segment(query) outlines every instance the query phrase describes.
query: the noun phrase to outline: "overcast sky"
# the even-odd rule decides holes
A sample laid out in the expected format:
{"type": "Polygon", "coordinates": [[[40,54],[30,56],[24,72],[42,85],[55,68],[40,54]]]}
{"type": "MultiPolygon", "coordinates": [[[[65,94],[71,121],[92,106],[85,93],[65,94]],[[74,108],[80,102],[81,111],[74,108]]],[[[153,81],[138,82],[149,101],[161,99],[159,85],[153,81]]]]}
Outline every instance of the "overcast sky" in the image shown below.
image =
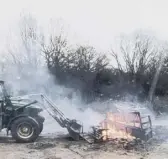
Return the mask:
{"type": "Polygon", "coordinates": [[[168,24],[167,20],[168,12],[168,0],[0,0],[0,31],[1,49],[5,42],[6,37],[9,32],[9,29],[12,30],[13,26],[16,26],[17,21],[21,12],[28,12],[35,16],[38,21],[45,26],[48,25],[48,21],[51,17],[53,19],[62,18],[69,26],[74,35],[72,37],[72,41],[76,41],[88,43],[95,46],[99,49],[107,49],[110,45],[115,37],[123,33],[129,33],[137,29],[147,29],[153,31],[161,38],[168,39],[168,24]]]}

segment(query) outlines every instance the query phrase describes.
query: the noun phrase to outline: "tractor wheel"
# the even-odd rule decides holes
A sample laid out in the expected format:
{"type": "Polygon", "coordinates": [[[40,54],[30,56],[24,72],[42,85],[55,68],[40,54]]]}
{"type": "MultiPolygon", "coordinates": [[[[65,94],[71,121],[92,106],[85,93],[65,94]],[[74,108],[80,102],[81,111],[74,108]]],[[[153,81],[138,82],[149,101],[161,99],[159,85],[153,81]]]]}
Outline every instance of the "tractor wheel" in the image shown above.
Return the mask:
{"type": "Polygon", "coordinates": [[[42,117],[41,119],[41,116],[38,116],[35,118],[39,125],[39,132],[40,134],[43,130],[43,125],[44,121],[42,117]]]}
{"type": "Polygon", "coordinates": [[[39,135],[43,130],[43,123],[39,122],[39,135]]]}
{"type": "Polygon", "coordinates": [[[25,143],[28,142],[34,142],[37,138],[39,135],[40,129],[39,125],[37,121],[28,117],[21,117],[15,120],[14,121],[11,126],[11,132],[12,136],[16,141],[17,142],[25,143]]]}

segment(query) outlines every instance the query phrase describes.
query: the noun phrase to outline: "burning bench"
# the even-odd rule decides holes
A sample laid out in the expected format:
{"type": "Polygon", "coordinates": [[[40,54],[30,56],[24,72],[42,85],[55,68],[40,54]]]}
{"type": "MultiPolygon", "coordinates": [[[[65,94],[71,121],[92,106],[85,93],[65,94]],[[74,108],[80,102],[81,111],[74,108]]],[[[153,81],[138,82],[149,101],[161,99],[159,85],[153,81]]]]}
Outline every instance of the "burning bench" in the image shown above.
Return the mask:
{"type": "Polygon", "coordinates": [[[114,139],[128,139],[126,140],[140,139],[146,141],[147,141],[152,138],[152,125],[150,116],[145,116],[141,117],[139,112],[132,112],[130,113],[107,113],[105,120],[100,123],[100,126],[96,127],[91,127],[93,128],[93,132],[91,135],[94,139],[96,141],[106,141],[114,139]]]}

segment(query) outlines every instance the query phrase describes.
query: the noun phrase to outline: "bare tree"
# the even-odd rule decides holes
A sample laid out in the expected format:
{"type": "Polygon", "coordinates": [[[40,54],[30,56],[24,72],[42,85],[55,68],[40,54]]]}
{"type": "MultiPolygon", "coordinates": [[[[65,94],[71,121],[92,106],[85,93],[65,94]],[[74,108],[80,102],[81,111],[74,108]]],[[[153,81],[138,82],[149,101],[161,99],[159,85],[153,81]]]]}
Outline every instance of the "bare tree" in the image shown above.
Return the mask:
{"type": "Polygon", "coordinates": [[[40,52],[40,48],[39,41],[41,38],[41,34],[38,29],[39,29],[37,23],[36,19],[32,17],[32,16],[28,14],[29,15],[22,15],[20,19],[18,29],[19,27],[19,34],[15,36],[17,37],[17,38],[15,42],[11,41],[9,41],[9,43],[7,47],[7,51],[8,51],[6,55],[8,60],[11,59],[11,61],[14,65],[18,65],[18,68],[24,68],[24,66],[30,66],[36,68],[40,65],[41,65],[42,59],[41,53],[40,52]],[[16,45],[11,45],[14,44],[16,45]]]}
{"type": "Polygon", "coordinates": [[[68,63],[70,62],[70,58],[68,52],[67,40],[66,39],[61,36],[63,35],[56,36],[50,35],[49,42],[48,44],[45,44],[44,39],[41,44],[42,50],[44,54],[48,67],[49,68],[57,67],[61,67],[64,68],[67,64],[65,60],[65,57],[68,57],[68,63]]]}
{"type": "Polygon", "coordinates": [[[76,65],[74,66],[78,69],[81,69],[86,72],[98,72],[102,70],[106,67],[108,66],[109,62],[109,61],[106,56],[106,55],[101,54],[97,52],[96,51],[93,47],[89,46],[81,46],[76,50],[75,55],[76,53],[75,58],[75,60],[74,58],[76,65]]]}
{"type": "Polygon", "coordinates": [[[82,72],[80,73],[84,74],[88,72],[92,72],[99,71],[106,67],[108,65],[108,61],[105,55],[103,56],[102,56],[98,54],[97,53],[93,47],[89,46],[80,46],[76,49],[73,49],[69,47],[67,41],[62,35],[56,36],[52,36],[54,35],[50,36],[50,40],[48,45],[42,43],[42,51],[44,52],[45,58],[47,62],[49,69],[54,68],[56,68],[58,73],[60,69],[63,72],[68,72],[72,74],[82,72]]]}
{"type": "Polygon", "coordinates": [[[126,39],[121,39],[120,47],[120,51],[121,52],[117,53],[113,50],[111,52],[112,57],[114,58],[120,71],[125,71],[130,74],[130,79],[134,81],[139,80],[140,76],[144,74],[149,68],[151,65],[151,59],[155,58],[158,51],[156,47],[155,47],[153,43],[153,39],[149,36],[141,33],[136,33],[133,38],[132,40],[126,39]]]}

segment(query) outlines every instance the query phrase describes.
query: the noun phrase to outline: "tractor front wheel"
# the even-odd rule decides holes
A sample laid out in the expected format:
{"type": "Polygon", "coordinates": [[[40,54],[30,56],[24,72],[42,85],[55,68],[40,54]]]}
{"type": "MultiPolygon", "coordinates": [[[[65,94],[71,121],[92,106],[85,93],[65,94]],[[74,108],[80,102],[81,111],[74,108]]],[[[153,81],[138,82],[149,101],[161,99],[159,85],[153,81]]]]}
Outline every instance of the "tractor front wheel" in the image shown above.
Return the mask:
{"type": "Polygon", "coordinates": [[[17,141],[15,142],[23,142],[21,143],[30,142],[34,142],[38,137],[40,133],[40,129],[39,125],[37,121],[31,118],[27,117],[21,117],[15,120],[14,121],[11,126],[11,133],[12,137],[17,141]]]}

